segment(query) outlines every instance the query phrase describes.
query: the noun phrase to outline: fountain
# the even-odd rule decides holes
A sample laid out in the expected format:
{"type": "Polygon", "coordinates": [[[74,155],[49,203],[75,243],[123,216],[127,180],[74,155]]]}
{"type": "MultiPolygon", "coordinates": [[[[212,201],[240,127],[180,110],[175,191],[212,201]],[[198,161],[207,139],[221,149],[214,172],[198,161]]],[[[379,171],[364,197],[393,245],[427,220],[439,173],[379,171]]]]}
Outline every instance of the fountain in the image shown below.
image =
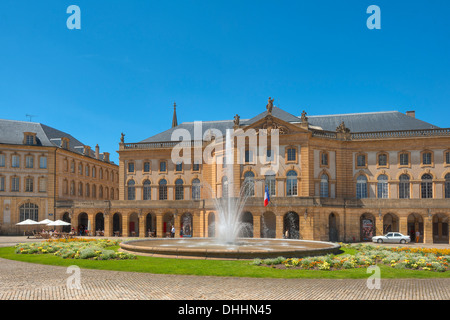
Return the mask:
{"type": "Polygon", "coordinates": [[[248,198],[254,191],[254,181],[245,179],[238,196],[234,196],[233,166],[232,161],[233,157],[232,138],[230,130],[226,131],[225,153],[227,161],[225,165],[228,182],[228,191],[225,197],[217,198],[209,184],[201,184],[209,190],[218,216],[216,238],[174,238],[134,240],[121,243],[121,248],[128,251],[150,254],[156,256],[179,257],[191,257],[207,259],[243,259],[283,257],[297,257],[335,253],[339,251],[340,246],[329,242],[297,240],[290,239],[246,238],[239,237],[248,226],[242,222],[243,211],[248,198]]]}

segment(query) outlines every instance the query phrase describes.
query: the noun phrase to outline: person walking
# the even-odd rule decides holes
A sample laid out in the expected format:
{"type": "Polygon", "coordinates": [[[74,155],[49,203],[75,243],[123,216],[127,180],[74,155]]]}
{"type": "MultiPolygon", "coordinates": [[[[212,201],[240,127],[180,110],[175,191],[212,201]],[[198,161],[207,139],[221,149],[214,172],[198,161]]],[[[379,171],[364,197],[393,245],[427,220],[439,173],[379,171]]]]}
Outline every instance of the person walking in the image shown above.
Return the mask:
{"type": "Polygon", "coordinates": [[[174,238],[175,234],[175,228],[172,224],[171,233],[171,237],[174,238]]]}
{"type": "Polygon", "coordinates": [[[420,239],[420,232],[421,231],[417,230],[415,235],[416,237],[415,242],[418,243],[419,243],[420,239]]]}

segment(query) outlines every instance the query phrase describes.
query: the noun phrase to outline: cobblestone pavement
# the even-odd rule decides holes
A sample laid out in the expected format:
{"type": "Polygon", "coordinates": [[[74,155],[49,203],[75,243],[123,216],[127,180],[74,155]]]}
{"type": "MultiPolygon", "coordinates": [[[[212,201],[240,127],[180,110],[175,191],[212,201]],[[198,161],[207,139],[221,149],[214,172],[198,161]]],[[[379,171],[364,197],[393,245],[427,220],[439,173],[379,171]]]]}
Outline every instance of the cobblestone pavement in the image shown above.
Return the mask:
{"type": "MultiPolygon", "coordinates": [[[[107,300],[111,299],[126,300],[236,300],[373,300],[450,300],[450,279],[381,279],[381,289],[368,289],[366,279],[349,279],[341,280],[319,279],[262,279],[202,276],[162,275],[127,272],[81,269],[81,289],[69,289],[66,282],[73,274],[68,272],[66,267],[50,266],[0,259],[0,300],[107,300]]],[[[7,240],[0,236],[0,246],[11,245],[23,241],[7,240]]]]}

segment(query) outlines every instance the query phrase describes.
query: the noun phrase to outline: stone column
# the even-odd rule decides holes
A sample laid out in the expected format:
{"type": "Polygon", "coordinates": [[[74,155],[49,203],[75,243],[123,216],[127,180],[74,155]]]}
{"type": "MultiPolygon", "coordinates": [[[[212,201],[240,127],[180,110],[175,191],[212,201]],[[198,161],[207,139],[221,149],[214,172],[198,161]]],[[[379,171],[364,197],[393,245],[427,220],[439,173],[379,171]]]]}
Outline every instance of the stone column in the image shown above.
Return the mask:
{"type": "Polygon", "coordinates": [[[379,214],[375,214],[377,215],[374,215],[376,225],[375,228],[375,236],[379,236],[383,235],[383,223],[384,217],[382,214],[380,219],[379,214]]]}
{"type": "Polygon", "coordinates": [[[201,218],[202,213],[203,211],[200,213],[196,212],[192,213],[192,222],[193,226],[192,235],[194,237],[204,237],[204,234],[202,234],[203,228],[202,229],[203,222],[201,218]]]}
{"type": "Polygon", "coordinates": [[[89,213],[88,216],[88,225],[90,225],[90,229],[88,230],[91,236],[95,236],[96,227],[95,222],[95,214],[89,213]]]}
{"type": "Polygon", "coordinates": [[[426,244],[433,243],[433,236],[432,221],[427,217],[425,218],[424,219],[424,235],[422,235],[423,239],[423,243],[428,243],[426,244]]]}
{"type": "Polygon", "coordinates": [[[163,214],[159,213],[156,213],[156,228],[157,232],[156,236],[159,238],[162,238],[163,236],[163,214]]]}
{"type": "MultiPolygon", "coordinates": [[[[181,225],[180,221],[181,217],[181,214],[175,213],[174,215],[174,219],[175,233],[174,237],[180,237],[180,229],[181,225]]],[[[171,226],[168,227],[171,228],[171,226]]]]}
{"type": "Polygon", "coordinates": [[[261,238],[261,215],[262,214],[258,213],[253,216],[253,237],[256,238],[261,238]]]}
{"type": "Polygon", "coordinates": [[[70,213],[71,223],[71,225],[74,229],[77,235],[78,235],[78,214],[72,213],[70,213]]]}
{"type": "Polygon", "coordinates": [[[280,215],[276,215],[276,238],[278,239],[282,239],[283,237],[283,217],[280,215]]]}
{"type": "MultiPolygon", "coordinates": [[[[400,216],[399,219],[399,232],[404,235],[409,235],[408,230],[408,217],[406,216],[400,216]]],[[[412,238],[411,240],[413,240],[412,238]]]]}
{"type": "Polygon", "coordinates": [[[129,213],[123,213],[122,218],[122,236],[124,237],[128,237],[129,235],[129,213]]]}
{"type": "Polygon", "coordinates": [[[109,237],[113,236],[112,231],[112,215],[110,214],[104,214],[104,225],[105,229],[104,232],[105,237],[109,237]]]}
{"type": "Polygon", "coordinates": [[[144,214],[140,213],[139,213],[138,217],[139,221],[139,234],[138,236],[143,238],[146,237],[147,232],[145,227],[146,217],[144,214]]]}

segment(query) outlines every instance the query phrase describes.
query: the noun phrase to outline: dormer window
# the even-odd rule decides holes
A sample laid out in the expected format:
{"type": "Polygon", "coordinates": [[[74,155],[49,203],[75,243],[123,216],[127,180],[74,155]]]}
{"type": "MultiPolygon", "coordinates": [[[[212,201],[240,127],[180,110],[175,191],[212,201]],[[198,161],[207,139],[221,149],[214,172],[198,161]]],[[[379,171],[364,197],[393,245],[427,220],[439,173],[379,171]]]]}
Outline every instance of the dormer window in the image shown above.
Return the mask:
{"type": "Polygon", "coordinates": [[[61,148],[68,149],[69,147],[69,138],[65,137],[64,137],[62,138],[61,139],[61,148]]]}
{"type": "Polygon", "coordinates": [[[23,143],[27,145],[35,145],[36,143],[36,133],[28,132],[24,132],[24,138],[23,143]]]}

